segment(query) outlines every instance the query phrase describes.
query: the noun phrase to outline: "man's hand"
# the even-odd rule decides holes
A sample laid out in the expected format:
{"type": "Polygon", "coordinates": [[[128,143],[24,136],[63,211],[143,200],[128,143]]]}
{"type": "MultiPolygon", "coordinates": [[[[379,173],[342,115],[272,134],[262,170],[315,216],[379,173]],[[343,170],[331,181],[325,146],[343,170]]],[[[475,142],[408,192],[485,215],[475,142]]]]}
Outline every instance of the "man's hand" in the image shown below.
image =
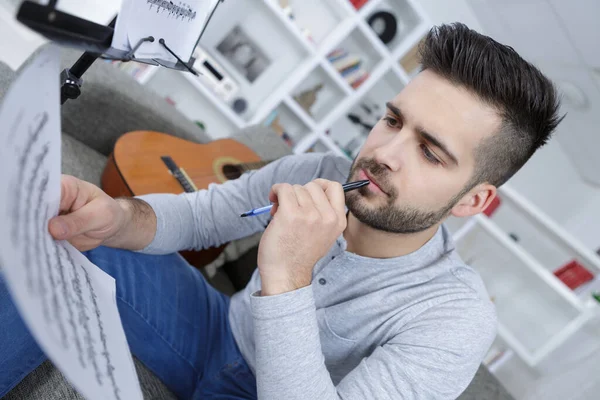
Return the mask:
{"type": "Polygon", "coordinates": [[[272,187],[269,197],[274,206],[271,212],[273,218],[261,238],[258,253],[258,266],[262,283],[262,295],[273,295],[295,290],[310,284],[314,266],[327,252],[346,227],[345,198],[341,183],[318,179],[303,186],[284,184],[277,184],[272,187]]]}
{"type": "Polygon", "coordinates": [[[141,200],[113,199],[96,186],[71,176],[63,175],[61,179],[61,198],[58,216],[53,218],[49,221],[49,231],[56,240],[67,240],[75,247],[81,251],[92,249],[101,245],[133,249],[141,249],[153,239],[156,227],[156,220],[152,209],[147,205],[154,219],[149,225],[154,225],[154,230],[149,229],[145,232],[135,232],[131,226],[135,216],[136,208],[135,202],[141,202],[141,200]]]}

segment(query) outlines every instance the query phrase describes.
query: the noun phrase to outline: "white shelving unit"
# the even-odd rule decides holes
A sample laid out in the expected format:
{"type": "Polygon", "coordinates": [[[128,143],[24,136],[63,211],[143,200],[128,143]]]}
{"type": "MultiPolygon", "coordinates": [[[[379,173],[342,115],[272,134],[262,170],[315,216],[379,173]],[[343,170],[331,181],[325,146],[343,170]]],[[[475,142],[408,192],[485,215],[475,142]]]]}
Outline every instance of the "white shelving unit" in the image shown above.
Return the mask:
{"type": "Polygon", "coordinates": [[[460,253],[467,263],[480,273],[495,304],[498,316],[498,335],[503,344],[503,350],[491,349],[498,354],[490,366],[495,371],[516,354],[528,367],[544,369],[544,363],[551,362],[553,355],[565,345],[572,345],[580,331],[590,322],[599,320],[600,305],[583,286],[580,290],[572,290],[559,279],[553,272],[568,261],[576,260],[594,274],[600,274],[600,258],[527,200],[506,184],[499,189],[499,195],[502,201],[496,212],[489,217],[478,215],[467,221],[452,220],[449,224],[460,253]]]}
{"type": "MultiPolygon", "coordinates": [[[[370,0],[357,11],[348,0],[259,0],[250,2],[225,2],[219,6],[200,43],[200,47],[224,69],[227,75],[237,83],[239,90],[235,97],[242,97],[248,103],[245,112],[236,113],[231,102],[223,101],[202,78],[183,72],[175,72],[152,67],[135,75],[136,79],[171,100],[188,118],[204,123],[208,134],[215,138],[227,136],[236,130],[251,125],[271,122],[275,111],[279,117],[276,122],[286,131],[288,141],[295,153],[332,150],[350,157],[352,152],[341,147],[350,141],[327,132],[339,132],[344,125],[349,137],[357,137],[363,134],[358,126],[349,122],[346,115],[366,101],[370,105],[376,104],[380,107],[395,96],[408,81],[411,71],[405,71],[399,61],[414,48],[431,27],[431,23],[415,0],[370,0]],[[241,28],[269,59],[270,65],[251,83],[219,49],[220,42],[237,26],[241,28]],[[360,65],[370,76],[354,89],[327,58],[328,54],[340,47],[362,59],[360,65]],[[398,33],[389,45],[383,43],[367,22],[369,15],[383,10],[393,13],[398,21],[398,33]],[[323,84],[309,113],[295,101],[297,94],[323,84]],[[213,115],[206,115],[207,102],[213,115]],[[184,95],[181,90],[189,92],[184,95]]],[[[380,117],[373,114],[368,119],[380,117]]]]}

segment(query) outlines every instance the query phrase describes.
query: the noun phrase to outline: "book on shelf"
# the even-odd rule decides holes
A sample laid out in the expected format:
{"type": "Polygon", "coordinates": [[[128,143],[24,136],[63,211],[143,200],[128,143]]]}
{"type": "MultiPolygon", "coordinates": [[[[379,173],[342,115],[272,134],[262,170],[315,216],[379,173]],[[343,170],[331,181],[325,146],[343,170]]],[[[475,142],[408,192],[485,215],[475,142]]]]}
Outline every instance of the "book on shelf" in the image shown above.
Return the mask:
{"type": "Polygon", "coordinates": [[[354,89],[356,89],[366,81],[370,75],[367,71],[363,75],[352,83],[351,82],[351,87],[354,89]]]}
{"type": "Polygon", "coordinates": [[[562,266],[558,269],[554,271],[554,275],[564,283],[568,287],[573,290],[594,279],[594,275],[587,269],[577,260],[571,260],[571,261],[562,266]]]}
{"type": "Polygon", "coordinates": [[[333,62],[332,64],[336,70],[340,71],[340,72],[359,63],[361,63],[362,59],[359,56],[351,54],[347,54],[333,62]]]}
{"type": "Polygon", "coordinates": [[[281,138],[288,146],[293,147],[294,145],[294,141],[288,133],[284,126],[281,123],[279,119],[279,114],[277,109],[275,109],[267,116],[263,122],[263,126],[269,127],[277,134],[281,137],[281,138]]]}
{"type": "Polygon", "coordinates": [[[340,47],[335,49],[328,54],[327,58],[333,66],[350,86],[355,89],[359,87],[369,76],[369,72],[364,67],[363,59],[358,55],[349,52],[345,49],[340,47]]]}
{"type": "Polygon", "coordinates": [[[349,66],[346,68],[339,71],[343,77],[345,77],[355,72],[361,68],[361,64],[363,64],[359,61],[354,64],[349,66]]]}
{"type": "Polygon", "coordinates": [[[338,49],[335,49],[327,55],[327,57],[328,61],[332,63],[343,57],[347,56],[348,52],[344,49],[340,48],[336,48],[338,49]]]}

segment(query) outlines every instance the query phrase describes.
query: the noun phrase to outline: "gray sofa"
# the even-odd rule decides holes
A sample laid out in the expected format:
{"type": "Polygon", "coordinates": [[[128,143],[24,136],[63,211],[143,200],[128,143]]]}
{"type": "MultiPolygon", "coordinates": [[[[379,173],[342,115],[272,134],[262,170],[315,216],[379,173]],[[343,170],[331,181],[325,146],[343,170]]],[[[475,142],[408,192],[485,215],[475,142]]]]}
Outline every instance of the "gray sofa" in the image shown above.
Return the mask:
{"type": "MultiPolygon", "coordinates": [[[[117,138],[125,132],[143,129],[165,132],[200,143],[209,142],[210,138],[193,123],[188,120],[173,107],[120,71],[105,62],[97,61],[84,76],[83,94],[76,100],[67,102],[62,108],[62,171],[98,185],[108,156],[117,138]]],[[[82,399],[50,361],[46,361],[30,374],[6,396],[5,400],[44,399],[82,399]]],[[[212,285],[230,295],[244,285],[255,266],[255,251],[259,236],[230,244],[235,250],[226,253],[223,267],[217,275],[207,276],[212,285]],[[227,271],[228,275],[223,274],[221,270],[227,271]]],[[[271,131],[258,126],[231,133],[233,137],[250,147],[263,159],[274,159],[290,153],[290,148],[271,131]]],[[[459,397],[463,400],[508,400],[513,399],[483,365],[466,391],[459,397]]],[[[175,399],[174,395],[140,362],[134,358],[136,367],[145,399],[175,399]]],[[[0,61],[0,100],[16,74],[0,61]]],[[[62,68],[72,65],[80,53],[72,50],[63,50],[62,68]]]]}

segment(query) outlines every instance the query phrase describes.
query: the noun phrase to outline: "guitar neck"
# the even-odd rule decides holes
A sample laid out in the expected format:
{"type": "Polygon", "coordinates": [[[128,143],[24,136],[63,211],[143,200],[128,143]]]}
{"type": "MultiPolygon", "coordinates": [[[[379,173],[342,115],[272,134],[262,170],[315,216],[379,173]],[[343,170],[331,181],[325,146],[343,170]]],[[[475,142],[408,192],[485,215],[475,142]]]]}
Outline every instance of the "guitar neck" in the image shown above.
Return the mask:
{"type": "Polygon", "coordinates": [[[169,156],[162,156],[161,158],[171,173],[178,181],[185,191],[189,193],[197,191],[198,189],[185,171],[181,168],[177,166],[173,159],[169,156]]]}

